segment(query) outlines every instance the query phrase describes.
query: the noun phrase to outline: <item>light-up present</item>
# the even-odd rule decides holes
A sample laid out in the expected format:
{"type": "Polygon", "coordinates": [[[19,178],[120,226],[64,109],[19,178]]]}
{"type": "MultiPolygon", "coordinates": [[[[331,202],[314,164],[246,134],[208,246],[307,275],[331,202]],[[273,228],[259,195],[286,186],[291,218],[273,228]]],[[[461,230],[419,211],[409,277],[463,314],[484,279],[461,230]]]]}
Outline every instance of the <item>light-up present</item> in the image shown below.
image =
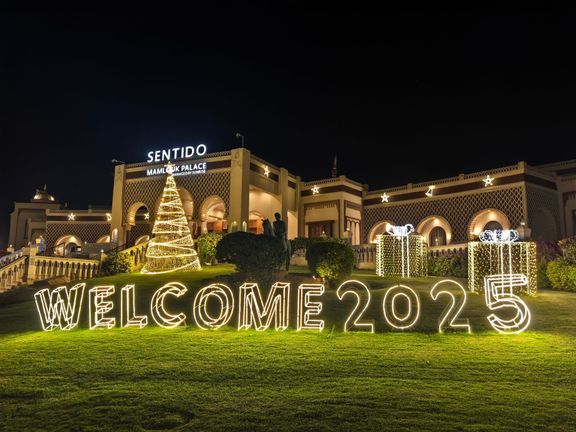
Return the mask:
{"type": "Polygon", "coordinates": [[[425,237],[414,233],[414,227],[410,224],[402,226],[391,226],[386,229],[388,234],[376,236],[376,272],[379,276],[386,277],[390,276],[411,277],[423,277],[427,276],[427,246],[425,237]]]}
{"type": "Polygon", "coordinates": [[[468,280],[469,290],[473,292],[481,292],[484,288],[484,280],[485,276],[522,274],[527,277],[528,283],[518,288],[518,291],[533,295],[537,292],[536,242],[517,242],[518,232],[514,230],[488,230],[480,233],[480,241],[468,242],[468,280]]]}

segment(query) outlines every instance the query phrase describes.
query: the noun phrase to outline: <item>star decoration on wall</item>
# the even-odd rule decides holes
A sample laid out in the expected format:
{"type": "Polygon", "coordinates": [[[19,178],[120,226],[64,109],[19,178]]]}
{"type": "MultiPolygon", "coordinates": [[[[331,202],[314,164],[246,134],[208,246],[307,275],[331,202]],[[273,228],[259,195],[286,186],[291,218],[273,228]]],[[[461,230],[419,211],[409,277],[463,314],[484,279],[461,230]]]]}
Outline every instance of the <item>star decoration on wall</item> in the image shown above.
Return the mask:
{"type": "Polygon", "coordinates": [[[487,187],[493,185],[494,178],[493,178],[489,175],[487,175],[486,178],[483,179],[484,185],[484,187],[487,187]]]}
{"type": "Polygon", "coordinates": [[[70,221],[74,221],[76,219],[76,215],[73,213],[69,213],[68,216],[68,220],[70,221]]]}
{"type": "Polygon", "coordinates": [[[319,187],[316,185],[314,185],[311,190],[312,190],[312,194],[314,195],[319,194],[319,187]]]}
{"type": "Polygon", "coordinates": [[[389,195],[385,193],[384,192],[381,196],[381,201],[382,203],[390,201],[389,200],[389,195]]]}
{"type": "Polygon", "coordinates": [[[432,197],[433,196],[433,192],[435,188],[435,185],[431,185],[430,187],[429,185],[428,191],[424,194],[428,197],[432,197]]]}
{"type": "Polygon", "coordinates": [[[147,220],[149,220],[150,216],[150,215],[147,211],[144,215],[144,219],[147,220]]]}
{"type": "Polygon", "coordinates": [[[109,223],[112,219],[112,217],[111,213],[106,213],[106,218],[109,223]]]}
{"type": "Polygon", "coordinates": [[[265,166],[264,169],[264,175],[268,177],[270,173],[269,167],[267,166],[265,166]]]}

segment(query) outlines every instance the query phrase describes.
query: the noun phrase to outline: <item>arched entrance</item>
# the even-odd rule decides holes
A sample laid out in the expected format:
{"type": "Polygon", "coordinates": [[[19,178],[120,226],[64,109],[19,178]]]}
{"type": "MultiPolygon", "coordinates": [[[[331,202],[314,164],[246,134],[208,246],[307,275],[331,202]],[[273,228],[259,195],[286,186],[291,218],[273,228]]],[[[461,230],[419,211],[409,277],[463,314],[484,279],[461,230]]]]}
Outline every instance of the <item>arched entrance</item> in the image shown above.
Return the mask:
{"type": "Polygon", "coordinates": [[[56,241],[54,250],[54,254],[58,256],[68,256],[75,253],[79,252],[81,249],[82,243],[81,239],[74,235],[69,234],[61,237],[56,241]]]}
{"type": "Polygon", "coordinates": [[[452,235],[452,230],[450,225],[446,219],[441,216],[434,215],[424,218],[418,225],[416,229],[417,232],[426,238],[428,245],[432,247],[437,246],[444,246],[451,243],[452,235]]]}
{"type": "Polygon", "coordinates": [[[368,239],[369,243],[375,243],[376,241],[376,236],[381,234],[385,234],[390,226],[392,226],[395,224],[391,221],[389,220],[385,220],[379,222],[373,226],[368,235],[368,239]]]}
{"type": "Polygon", "coordinates": [[[220,233],[224,233],[228,231],[228,224],[226,218],[226,207],[222,198],[216,195],[212,195],[205,199],[200,208],[201,228],[201,233],[213,232],[220,233]]]}
{"type": "Polygon", "coordinates": [[[497,209],[486,209],[477,213],[473,216],[469,225],[469,238],[472,240],[477,240],[481,232],[487,229],[502,229],[506,230],[510,229],[510,223],[508,218],[505,213],[497,209]],[[494,227],[496,228],[489,228],[494,227]]]}

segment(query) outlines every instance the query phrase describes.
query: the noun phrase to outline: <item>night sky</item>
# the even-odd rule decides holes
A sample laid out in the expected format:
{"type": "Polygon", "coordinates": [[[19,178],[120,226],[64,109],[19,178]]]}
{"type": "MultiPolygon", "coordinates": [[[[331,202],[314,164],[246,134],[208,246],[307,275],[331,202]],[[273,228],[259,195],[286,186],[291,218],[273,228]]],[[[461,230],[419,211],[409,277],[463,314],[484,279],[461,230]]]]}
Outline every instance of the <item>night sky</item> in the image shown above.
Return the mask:
{"type": "Polygon", "coordinates": [[[576,158],[576,117],[575,17],[536,14],[519,17],[437,16],[216,16],[176,13],[172,15],[128,15],[75,14],[71,15],[7,14],[0,15],[0,127],[2,182],[0,197],[0,248],[5,246],[13,201],[29,201],[36,188],[48,183],[48,191],[73,208],[111,204],[114,158],[129,162],[144,161],[149,150],[205,143],[210,153],[240,146],[235,133],[245,134],[246,146],[257,155],[308,180],[329,177],[333,155],[338,152],[340,172],[375,189],[428,180],[525,161],[534,164],[576,158]]]}

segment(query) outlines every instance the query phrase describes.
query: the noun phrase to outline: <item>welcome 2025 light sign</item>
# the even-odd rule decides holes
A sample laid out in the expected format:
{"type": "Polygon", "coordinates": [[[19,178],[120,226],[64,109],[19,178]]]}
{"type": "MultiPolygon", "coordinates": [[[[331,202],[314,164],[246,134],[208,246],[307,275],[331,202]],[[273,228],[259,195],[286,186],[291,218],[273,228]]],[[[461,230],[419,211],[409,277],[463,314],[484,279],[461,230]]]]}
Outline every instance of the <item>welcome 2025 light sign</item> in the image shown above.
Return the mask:
{"type": "MultiPolygon", "coordinates": [[[[245,283],[240,286],[236,297],[229,286],[219,283],[207,285],[195,293],[192,304],[192,318],[200,329],[217,329],[231,323],[233,313],[237,312],[237,330],[254,329],[258,331],[269,329],[284,330],[290,328],[290,283],[275,282],[265,299],[257,283],[245,283]]],[[[119,323],[114,315],[115,305],[112,297],[115,293],[115,286],[96,286],[88,290],[88,316],[90,329],[121,327],[146,327],[149,323],[149,316],[159,327],[170,328],[186,325],[187,315],[184,311],[168,310],[168,300],[184,296],[188,290],[184,283],[170,282],[155,291],[151,300],[148,315],[136,310],[136,294],[134,285],[127,285],[120,289],[119,323]]],[[[530,324],[530,312],[524,301],[512,291],[528,283],[526,275],[490,275],[485,280],[485,298],[488,309],[492,312],[487,318],[494,329],[501,333],[511,334],[523,332],[530,324]]],[[[48,332],[55,329],[70,330],[78,327],[86,285],[82,283],[69,288],[64,286],[53,289],[41,289],[35,295],[35,301],[43,329],[48,332]]],[[[384,320],[393,329],[409,329],[415,326],[421,315],[420,295],[409,286],[399,284],[388,288],[385,292],[381,307],[384,320]]],[[[468,319],[460,317],[467,300],[466,292],[460,283],[452,280],[441,280],[430,289],[429,294],[433,301],[447,300],[447,305],[438,320],[438,330],[442,333],[445,329],[472,331],[468,319]]],[[[324,284],[300,284],[296,290],[296,306],[294,328],[298,331],[305,329],[322,331],[326,322],[320,317],[323,308],[322,297],[325,292],[324,284]]],[[[340,301],[349,296],[354,299],[354,306],[346,318],[343,328],[344,332],[360,330],[374,332],[374,322],[363,317],[372,300],[371,292],[364,282],[349,279],[340,286],[335,293],[340,301]]]]}

